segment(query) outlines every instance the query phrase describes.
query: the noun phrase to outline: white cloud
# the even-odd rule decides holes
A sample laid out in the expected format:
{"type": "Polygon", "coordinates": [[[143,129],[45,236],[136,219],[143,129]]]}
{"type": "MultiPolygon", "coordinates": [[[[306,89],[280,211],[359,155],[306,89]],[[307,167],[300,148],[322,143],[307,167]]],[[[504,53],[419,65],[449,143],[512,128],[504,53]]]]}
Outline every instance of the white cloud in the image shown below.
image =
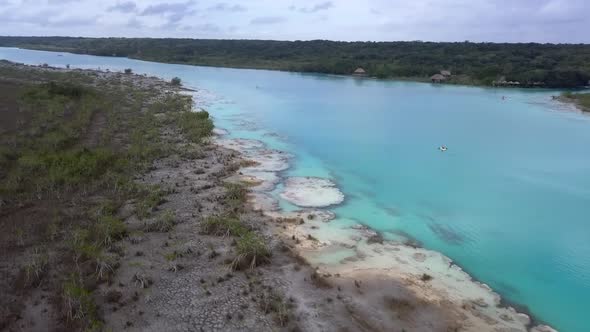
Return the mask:
{"type": "Polygon", "coordinates": [[[221,3],[217,3],[207,9],[211,10],[210,11],[233,12],[243,12],[247,11],[247,7],[243,6],[239,4],[230,4],[223,2],[219,2],[221,3]]]}
{"type": "Polygon", "coordinates": [[[135,12],[137,8],[137,6],[135,2],[131,1],[126,1],[128,2],[120,2],[112,6],[108,7],[108,11],[110,12],[117,11],[124,13],[128,13],[135,12]]]}
{"type": "Polygon", "coordinates": [[[590,42],[590,35],[585,32],[590,24],[590,1],[584,0],[368,0],[250,0],[248,2],[233,0],[39,0],[0,0],[0,35],[59,35],[155,37],[300,39],[373,40],[494,41],[523,42],[590,42]]]}
{"type": "Polygon", "coordinates": [[[297,7],[294,5],[292,5],[288,8],[293,11],[298,11],[302,13],[313,14],[311,13],[316,13],[320,11],[324,11],[332,8],[334,5],[332,1],[327,1],[319,3],[312,5],[314,6],[306,7],[297,7]]]}

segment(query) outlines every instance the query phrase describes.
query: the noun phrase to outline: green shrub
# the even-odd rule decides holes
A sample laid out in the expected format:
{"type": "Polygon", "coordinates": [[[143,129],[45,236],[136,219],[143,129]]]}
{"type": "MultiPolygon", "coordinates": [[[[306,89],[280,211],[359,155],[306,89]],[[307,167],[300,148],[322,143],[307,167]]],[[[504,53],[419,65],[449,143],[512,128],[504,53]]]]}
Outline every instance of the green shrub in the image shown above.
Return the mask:
{"type": "Polygon", "coordinates": [[[79,320],[87,322],[89,327],[96,323],[97,309],[92,297],[91,292],[84,288],[84,287],[77,276],[72,276],[69,280],[64,283],[63,288],[62,296],[67,318],[70,320],[79,320]]]}
{"type": "Polygon", "coordinates": [[[54,82],[49,83],[44,86],[48,91],[50,95],[59,95],[67,97],[75,98],[79,98],[86,94],[91,92],[88,89],[80,85],[68,82],[54,82]]]}
{"type": "Polygon", "coordinates": [[[241,223],[238,219],[230,217],[216,216],[212,216],[205,219],[201,227],[201,230],[203,234],[219,236],[243,236],[250,230],[241,223]]]}
{"type": "Polygon", "coordinates": [[[73,249],[75,253],[75,260],[77,261],[82,260],[80,261],[94,260],[102,255],[102,249],[100,245],[101,244],[84,241],[74,245],[73,249]]]}
{"type": "Polygon", "coordinates": [[[141,191],[138,195],[142,197],[136,205],[136,212],[139,218],[143,219],[149,216],[153,211],[156,207],[165,202],[165,198],[166,192],[157,186],[153,186],[141,191]]]}
{"type": "Polygon", "coordinates": [[[32,152],[25,154],[18,159],[17,164],[17,168],[21,174],[25,174],[28,181],[37,186],[53,186],[86,184],[98,179],[115,161],[116,157],[114,153],[107,149],[97,149],[93,150],[83,149],[75,149],[70,151],[63,151],[43,154],[39,154],[32,152]]]}
{"type": "Polygon", "coordinates": [[[97,218],[99,218],[103,216],[111,216],[115,214],[117,210],[117,208],[114,201],[110,199],[106,199],[99,203],[99,205],[94,208],[93,213],[97,218]]]}
{"type": "Polygon", "coordinates": [[[36,250],[28,263],[24,267],[25,275],[27,284],[32,285],[36,287],[40,285],[41,280],[46,272],[48,264],[48,257],[47,253],[36,250]]]}
{"type": "Polygon", "coordinates": [[[257,266],[268,262],[270,258],[271,254],[264,240],[259,236],[252,232],[249,232],[238,239],[236,248],[237,252],[237,256],[232,263],[232,267],[235,269],[253,268],[257,266]]]}
{"type": "Polygon", "coordinates": [[[152,112],[137,117],[133,122],[133,129],[130,136],[131,141],[131,145],[128,150],[128,158],[136,163],[149,162],[163,155],[163,151],[160,136],[160,132],[157,125],[158,121],[152,112]]]}
{"type": "Polygon", "coordinates": [[[178,258],[180,257],[180,256],[177,251],[175,251],[170,253],[169,253],[165,255],[164,256],[166,260],[170,262],[174,261],[178,258]]]}
{"type": "Polygon", "coordinates": [[[115,258],[111,255],[102,253],[94,259],[95,268],[95,272],[98,280],[108,280],[113,272],[114,272],[114,268],[117,263],[115,258]]]}
{"type": "Polygon", "coordinates": [[[171,230],[175,225],[175,217],[174,213],[170,210],[166,210],[166,211],[156,218],[156,220],[150,223],[146,224],[145,230],[149,232],[167,232],[171,230]]]}
{"type": "Polygon", "coordinates": [[[229,210],[233,212],[242,208],[247,199],[247,195],[248,191],[244,185],[237,183],[226,183],[225,185],[226,193],[224,199],[225,204],[228,205],[229,210]]]}
{"type": "Polygon", "coordinates": [[[100,217],[95,226],[95,233],[94,233],[98,243],[102,246],[108,247],[114,242],[123,238],[124,238],[127,233],[127,227],[121,220],[109,215],[100,217]]]}
{"type": "Polygon", "coordinates": [[[180,86],[181,84],[181,79],[179,77],[175,77],[171,79],[171,84],[175,86],[180,86]]]}
{"type": "Polygon", "coordinates": [[[214,126],[212,121],[209,117],[208,112],[204,111],[197,112],[189,111],[184,111],[177,115],[177,124],[181,129],[184,135],[191,141],[196,143],[200,143],[205,138],[211,136],[214,126]]]}

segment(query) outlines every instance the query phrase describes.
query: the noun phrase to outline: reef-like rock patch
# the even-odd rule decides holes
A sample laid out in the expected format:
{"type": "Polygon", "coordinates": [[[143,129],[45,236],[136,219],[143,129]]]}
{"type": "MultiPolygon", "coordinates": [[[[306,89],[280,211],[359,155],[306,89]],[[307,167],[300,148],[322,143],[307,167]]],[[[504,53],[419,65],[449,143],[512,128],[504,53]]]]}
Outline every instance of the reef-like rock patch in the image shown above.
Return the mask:
{"type": "Polygon", "coordinates": [[[248,168],[241,170],[240,180],[245,183],[250,185],[252,190],[256,191],[260,191],[267,192],[274,190],[275,186],[280,182],[280,177],[274,172],[268,172],[252,170],[248,168]]]}
{"type": "Polygon", "coordinates": [[[251,139],[220,139],[216,142],[221,146],[233,150],[240,152],[246,152],[253,149],[261,149],[265,146],[263,142],[257,140],[251,139]]]}
{"type": "Polygon", "coordinates": [[[278,201],[269,195],[259,192],[253,192],[249,194],[249,202],[252,204],[252,208],[256,211],[278,211],[279,207],[278,201]]]}
{"type": "Polygon", "coordinates": [[[277,220],[288,220],[299,221],[299,223],[318,222],[322,222],[326,223],[332,221],[336,216],[333,212],[326,210],[317,210],[313,209],[311,210],[307,210],[287,212],[281,211],[271,212],[267,213],[267,215],[277,220]]]}
{"type": "Polygon", "coordinates": [[[344,200],[344,194],[337,188],[335,183],[328,179],[313,177],[294,177],[286,179],[285,183],[285,190],[279,195],[284,199],[300,207],[325,207],[342,203],[344,200]]]}
{"type": "Polygon", "coordinates": [[[214,128],[212,132],[215,135],[220,136],[224,136],[229,134],[229,133],[226,129],[218,128],[214,128]]]}
{"type": "Polygon", "coordinates": [[[289,161],[292,156],[288,153],[283,152],[278,150],[266,149],[262,149],[260,150],[256,150],[255,153],[250,153],[246,155],[247,159],[251,160],[257,163],[257,166],[248,167],[249,170],[261,171],[270,172],[278,172],[283,171],[289,168],[289,161]]]}

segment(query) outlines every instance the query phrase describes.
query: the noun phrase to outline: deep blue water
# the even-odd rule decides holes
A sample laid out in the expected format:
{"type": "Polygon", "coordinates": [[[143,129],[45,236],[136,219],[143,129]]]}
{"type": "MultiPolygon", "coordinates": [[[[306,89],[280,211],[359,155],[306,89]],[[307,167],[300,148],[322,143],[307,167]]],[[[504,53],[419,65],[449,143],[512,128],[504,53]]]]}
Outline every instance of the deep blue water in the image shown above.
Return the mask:
{"type": "Polygon", "coordinates": [[[160,64],[120,58],[100,57],[0,48],[0,58],[24,63],[121,70],[125,68],[166,78],[180,76],[186,85],[210,90],[208,109],[216,119],[216,125],[230,129],[235,137],[261,138],[272,146],[291,151],[297,157],[287,175],[313,175],[335,179],[347,198],[344,204],[334,209],[339,217],[358,220],[390,236],[401,231],[408,234],[430,249],[441,251],[510,301],[527,306],[540,319],[565,332],[590,331],[586,316],[590,309],[590,117],[561,107],[550,100],[551,91],[491,89],[390,81],[363,80],[333,76],[160,64]],[[450,148],[445,154],[436,150],[442,143],[450,148]],[[279,134],[280,139],[267,133],[279,134]]]}

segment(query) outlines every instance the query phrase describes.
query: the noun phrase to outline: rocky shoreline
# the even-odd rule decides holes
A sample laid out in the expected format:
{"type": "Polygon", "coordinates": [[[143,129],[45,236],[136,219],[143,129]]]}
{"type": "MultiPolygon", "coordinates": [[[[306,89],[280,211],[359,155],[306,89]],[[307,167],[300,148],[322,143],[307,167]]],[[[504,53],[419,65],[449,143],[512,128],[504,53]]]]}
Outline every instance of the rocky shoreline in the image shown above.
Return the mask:
{"type": "MultiPolygon", "coordinates": [[[[361,224],[334,226],[329,223],[337,217],[327,209],[321,209],[341,203],[345,198],[328,179],[300,178],[288,178],[283,180],[285,184],[281,197],[298,206],[301,210],[293,212],[282,212],[270,193],[275,187],[281,175],[272,169],[263,170],[258,164],[254,173],[252,166],[240,169],[241,180],[252,184],[251,204],[276,221],[275,230],[291,248],[313,265],[319,275],[324,276],[322,282],[354,296],[348,307],[355,308],[357,314],[364,319],[370,330],[387,330],[395,327],[413,331],[556,331],[545,325],[533,326],[530,317],[502,304],[500,296],[486,285],[474,280],[458,266],[442,254],[403,243],[384,240],[382,236],[361,224]],[[397,312],[395,319],[391,317],[392,304],[397,312]]],[[[256,154],[256,149],[265,150],[264,145],[258,141],[221,139],[219,144],[242,153],[245,158],[256,154]]]]}

